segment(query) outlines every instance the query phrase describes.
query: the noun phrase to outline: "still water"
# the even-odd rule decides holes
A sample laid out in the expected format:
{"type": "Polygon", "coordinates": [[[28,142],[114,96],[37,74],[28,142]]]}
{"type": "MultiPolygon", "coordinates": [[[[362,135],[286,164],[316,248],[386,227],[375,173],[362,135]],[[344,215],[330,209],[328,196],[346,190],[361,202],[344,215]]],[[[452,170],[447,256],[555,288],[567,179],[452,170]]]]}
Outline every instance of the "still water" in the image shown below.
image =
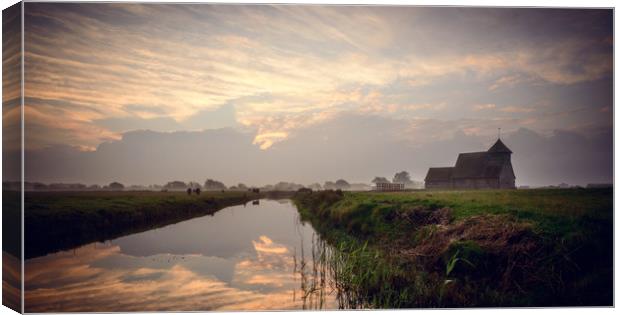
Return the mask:
{"type": "Polygon", "coordinates": [[[226,208],[216,213],[156,229],[119,238],[103,243],[93,243],[75,249],[26,260],[25,265],[25,307],[27,312],[63,311],[169,311],[295,309],[338,308],[329,273],[316,261],[330,249],[321,241],[311,225],[300,222],[297,210],[290,201],[261,200],[259,205],[248,204],[226,208]]]}

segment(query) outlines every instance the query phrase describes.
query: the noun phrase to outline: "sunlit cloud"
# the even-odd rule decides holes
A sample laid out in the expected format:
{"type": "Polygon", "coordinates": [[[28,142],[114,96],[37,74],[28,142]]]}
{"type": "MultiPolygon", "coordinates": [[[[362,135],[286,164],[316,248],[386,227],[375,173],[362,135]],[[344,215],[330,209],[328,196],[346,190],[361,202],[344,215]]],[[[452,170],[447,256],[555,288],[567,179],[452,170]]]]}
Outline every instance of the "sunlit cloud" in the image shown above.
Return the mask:
{"type": "Polygon", "coordinates": [[[261,149],[267,149],[272,146],[274,142],[279,141],[286,138],[287,134],[284,132],[269,132],[265,133],[261,133],[256,136],[253,143],[255,144],[259,144],[261,149]]]}
{"type": "MultiPolygon", "coordinates": [[[[567,86],[609,78],[612,69],[611,37],[605,33],[582,36],[562,34],[540,44],[530,44],[523,29],[531,22],[527,13],[511,28],[491,32],[492,40],[480,32],[475,8],[468,11],[469,23],[461,27],[449,18],[450,9],[405,7],[280,6],[258,5],[237,6],[201,4],[189,5],[137,4],[47,4],[31,3],[26,6],[26,97],[40,101],[38,105],[28,104],[26,122],[48,132],[26,133],[27,144],[33,148],[62,144],[94,149],[102,142],[119,139],[120,133],[136,129],[132,123],[138,120],[171,119],[176,129],[196,129],[196,116],[228,104],[235,107],[235,118],[238,124],[255,132],[254,145],[268,149],[292,137],[302,129],[325,121],[345,112],[438,119],[471,111],[461,101],[464,95],[478,99],[479,104],[496,104],[505,114],[530,112],[495,100],[485,100],[491,92],[496,96],[522,86],[567,86]],[[446,48],[450,43],[467,39],[467,44],[458,50],[446,48]],[[113,130],[99,123],[111,119],[118,121],[113,130]],[[59,102],[74,106],[62,108],[59,102]]],[[[484,18],[501,22],[503,12],[488,12],[484,18]]],[[[516,100],[528,109],[532,103],[516,100]]]]}

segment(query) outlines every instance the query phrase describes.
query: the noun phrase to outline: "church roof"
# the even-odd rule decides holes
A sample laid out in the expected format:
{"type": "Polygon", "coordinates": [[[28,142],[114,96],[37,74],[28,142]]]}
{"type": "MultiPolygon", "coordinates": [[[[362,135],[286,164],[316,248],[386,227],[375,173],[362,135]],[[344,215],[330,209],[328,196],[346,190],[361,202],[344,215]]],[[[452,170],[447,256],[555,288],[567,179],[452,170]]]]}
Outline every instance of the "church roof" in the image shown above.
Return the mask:
{"type": "Polygon", "coordinates": [[[510,160],[510,155],[504,154],[493,154],[496,153],[513,153],[499,138],[494,145],[487,151],[482,152],[460,153],[458,156],[457,161],[454,167],[429,168],[425,181],[448,181],[456,179],[473,179],[492,178],[497,179],[502,175],[502,171],[506,168],[514,176],[514,172],[510,160]]]}
{"type": "Polygon", "coordinates": [[[452,173],[452,178],[455,179],[478,178],[494,178],[499,177],[506,162],[509,162],[509,157],[496,156],[487,152],[474,152],[472,153],[463,153],[459,154],[456,164],[452,173]]]}
{"type": "Polygon", "coordinates": [[[428,172],[426,176],[425,181],[450,181],[452,177],[452,174],[454,167],[440,167],[438,168],[429,168],[428,172]]]}
{"type": "Polygon", "coordinates": [[[487,152],[492,153],[512,153],[512,152],[499,138],[496,142],[487,152]]]}

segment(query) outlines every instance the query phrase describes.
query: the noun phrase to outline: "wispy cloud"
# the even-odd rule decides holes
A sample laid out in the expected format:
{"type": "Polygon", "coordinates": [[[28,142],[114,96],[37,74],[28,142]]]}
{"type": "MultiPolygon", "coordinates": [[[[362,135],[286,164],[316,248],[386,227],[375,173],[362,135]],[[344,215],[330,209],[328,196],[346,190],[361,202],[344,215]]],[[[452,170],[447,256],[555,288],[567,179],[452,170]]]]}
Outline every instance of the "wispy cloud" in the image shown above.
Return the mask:
{"type": "MultiPolygon", "coordinates": [[[[530,84],[549,86],[567,86],[600,80],[611,75],[611,44],[607,32],[579,35],[563,34],[541,44],[528,42],[523,29],[537,16],[528,11],[512,26],[490,31],[496,36],[491,40],[478,28],[492,21],[501,24],[503,11],[485,12],[470,9],[466,25],[450,19],[451,10],[442,8],[338,6],[298,6],[179,4],[69,4],[29,3],[26,7],[26,94],[29,99],[40,100],[39,104],[28,103],[28,123],[54,132],[27,135],[29,146],[40,147],[61,143],[93,148],[103,141],[120,138],[120,132],[133,129],[131,122],[137,120],[172,119],[181,128],[195,129],[197,115],[231,103],[235,108],[235,118],[239,124],[256,132],[254,143],[264,149],[288,138],[301,128],[324,121],[342,112],[358,112],[437,119],[467,113],[470,108],[459,106],[463,97],[476,98],[480,104],[505,104],[494,100],[486,100],[486,92],[509,93],[504,87],[517,87],[530,84]],[[451,42],[459,42],[464,38],[469,39],[461,51],[448,49],[451,42]],[[118,122],[114,130],[96,123],[111,120],[118,122]],[[60,102],[74,106],[59,106],[60,102]]],[[[526,113],[524,109],[502,107],[504,113],[526,113]]],[[[591,17],[593,24],[606,14],[591,17]]],[[[531,104],[531,100],[524,100],[518,103],[531,104]]],[[[558,19],[559,24],[571,22],[558,19]]]]}
{"type": "Polygon", "coordinates": [[[514,106],[507,106],[502,108],[501,107],[500,111],[510,113],[527,113],[532,112],[535,110],[533,108],[514,106]]]}
{"type": "Polygon", "coordinates": [[[473,108],[476,111],[487,110],[491,109],[495,109],[496,107],[496,105],[494,104],[488,103],[490,104],[482,104],[474,105],[473,108]]]}

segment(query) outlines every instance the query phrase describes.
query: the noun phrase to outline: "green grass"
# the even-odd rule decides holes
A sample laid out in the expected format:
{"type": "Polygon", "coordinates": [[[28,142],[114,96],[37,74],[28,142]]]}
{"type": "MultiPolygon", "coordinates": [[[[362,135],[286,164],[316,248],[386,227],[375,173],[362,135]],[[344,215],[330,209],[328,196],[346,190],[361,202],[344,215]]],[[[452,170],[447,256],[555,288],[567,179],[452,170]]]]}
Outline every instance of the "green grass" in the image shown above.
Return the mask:
{"type": "Polygon", "coordinates": [[[188,195],[184,192],[112,192],[96,191],[94,192],[26,192],[25,197],[25,257],[30,258],[96,241],[101,241],[182,221],[198,216],[211,214],[227,206],[246,203],[263,195],[246,192],[203,192],[200,196],[188,195]]]}
{"type": "Polygon", "coordinates": [[[581,221],[584,217],[591,219],[612,220],[613,197],[611,189],[533,189],[528,190],[468,191],[426,191],[406,193],[355,193],[347,194],[345,199],[332,209],[336,214],[346,216],[353,213],[370,211],[369,209],[383,208],[388,211],[421,205],[434,209],[444,207],[452,208],[455,221],[476,215],[491,214],[508,214],[533,223],[543,232],[552,235],[561,236],[569,234],[579,228],[581,221]]]}
{"type": "MultiPolygon", "coordinates": [[[[294,198],[304,219],[311,222],[316,229],[337,248],[344,246],[348,263],[352,266],[374,266],[369,268],[339,268],[345,270],[357,270],[358,276],[341,277],[344,279],[366,279],[369,273],[392,270],[380,278],[403,294],[396,296],[389,290],[374,290],[370,282],[353,281],[343,287],[357,288],[358,296],[363,296],[366,304],[376,307],[498,306],[603,305],[612,305],[613,245],[613,189],[539,189],[533,190],[431,191],[384,193],[368,192],[340,193],[331,191],[299,194],[294,198]],[[375,251],[372,261],[351,253],[375,251]]],[[[333,264],[342,264],[342,259],[333,264]]]]}

